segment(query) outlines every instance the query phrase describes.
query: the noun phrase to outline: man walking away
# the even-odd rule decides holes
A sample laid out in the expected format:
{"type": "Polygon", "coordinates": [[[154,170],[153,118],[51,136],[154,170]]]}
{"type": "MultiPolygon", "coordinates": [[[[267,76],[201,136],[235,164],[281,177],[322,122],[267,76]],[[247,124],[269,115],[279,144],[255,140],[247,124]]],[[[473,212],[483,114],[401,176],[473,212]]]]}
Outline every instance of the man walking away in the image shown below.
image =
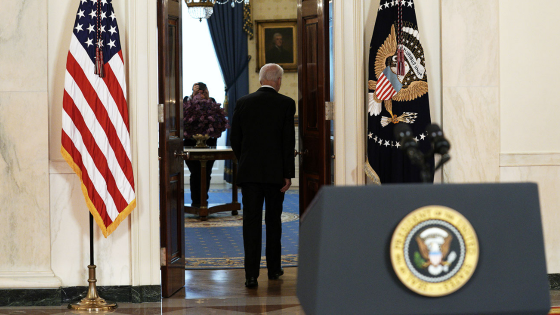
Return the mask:
{"type": "Polygon", "coordinates": [[[278,93],[282,82],[283,69],[276,64],[265,64],[261,69],[259,75],[261,86],[257,91],[241,98],[237,102],[232,120],[231,145],[238,160],[238,170],[237,183],[242,189],[243,219],[243,233],[245,256],[245,271],[246,279],[245,286],[250,288],[258,286],[262,238],[262,217],[263,201],[265,206],[266,242],[266,260],[268,271],[268,278],[272,280],[278,279],[284,272],[281,266],[281,217],[284,195],[291,185],[291,178],[295,178],[295,160],[294,156],[295,142],[294,116],[296,107],[293,99],[278,93]]]}

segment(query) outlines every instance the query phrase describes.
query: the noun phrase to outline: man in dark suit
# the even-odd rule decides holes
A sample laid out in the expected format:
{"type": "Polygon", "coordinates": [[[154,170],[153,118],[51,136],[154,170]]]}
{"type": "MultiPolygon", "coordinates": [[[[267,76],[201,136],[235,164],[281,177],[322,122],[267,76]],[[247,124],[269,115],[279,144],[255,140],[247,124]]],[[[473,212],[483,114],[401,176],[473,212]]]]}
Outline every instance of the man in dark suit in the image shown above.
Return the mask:
{"type": "Polygon", "coordinates": [[[243,219],[243,233],[245,256],[245,272],[246,278],[245,287],[256,287],[259,274],[262,238],[262,208],[265,201],[266,247],[266,259],[269,279],[274,280],[284,274],[281,264],[281,217],[284,195],[291,185],[291,178],[295,178],[295,160],[294,156],[295,142],[294,116],[296,108],[294,100],[279,93],[282,81],[283,69],[276,64],[266,64],[260,70],[259,77],[262,87],[255,92],[241,98],[237,101],[232,121],[231,134],[231,145],[238,160],[238,169],[237,182],[242,189],[243,219]]]}

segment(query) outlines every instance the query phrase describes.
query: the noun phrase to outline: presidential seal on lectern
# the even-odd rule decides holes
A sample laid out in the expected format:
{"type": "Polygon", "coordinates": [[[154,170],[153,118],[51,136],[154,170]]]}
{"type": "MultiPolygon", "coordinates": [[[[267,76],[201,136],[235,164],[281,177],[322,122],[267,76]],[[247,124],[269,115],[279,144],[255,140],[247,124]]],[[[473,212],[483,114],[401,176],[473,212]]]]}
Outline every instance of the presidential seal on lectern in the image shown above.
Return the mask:
{"type": "Polygon", "coordinates": [[[390,254],[392,265],[396,274],[402,283],[411,290],[423,296],[434,297],[444,296],[455,292],[468,282],[475,271],[479,256],[479,247],[476,233],[469,221],[460,213],[450,208],[437,205],[432,205],[420,208],[408,214],[398,225],[393,234],[390,246],[390,254]]]}

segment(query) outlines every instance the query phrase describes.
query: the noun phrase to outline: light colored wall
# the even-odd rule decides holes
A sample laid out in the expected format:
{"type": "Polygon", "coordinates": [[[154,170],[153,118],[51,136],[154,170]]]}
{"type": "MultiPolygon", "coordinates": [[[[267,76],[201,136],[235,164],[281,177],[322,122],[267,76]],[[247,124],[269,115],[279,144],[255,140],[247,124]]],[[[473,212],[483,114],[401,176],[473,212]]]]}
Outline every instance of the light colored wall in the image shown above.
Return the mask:
{"type": "Polygon", "coordinates": [[[560,10],[560,1],[533,0],[529,3],[519,0],[500,0],[499,26],[500,36],[500,71],[501,89],[500,93],[501,105],[501,152],[509,154],[514,153],[543,153],[560,152],[560,125],[558,121],[560,114],[559,79],[560,65],[557,54],[560,50],[560,29],[555,21],[560,10]]]}
{"type": "Polygon", "coordinates": [[[60,280],[54,274],[50,265],[51,254],[49,240],[49,197],[48,118],[47,55],[47,3],[41,0],[29,1],[3,1],[0,11],[0,253],[0,287],[11,287],[26,288],[33,287],[40,283],[41,287],[50,288],[60,286],[60,280]]]}
{"type": "Polygon", "coordinates": [[[560,150],[560,125],[557,120],[560,115],[560,100],[556,86],[560,84],[560,65],[556,57],[560,48],[560,30],[557,26],[556,16],[560,9],[560,1],[533,0],[530,5],[520,0],[500,0],[499,25],[500,39],[500,114],[501,123],[500,178],[503,182],[529,181],[538,183],[549,273],[560,273],[560,234],[557,229],[560,224],[560,150]]]}
{"type": "MultiPolygon", "coordinates": [[[[253,0],[251,3],[253,20],[297,19],[297,0],[253,0]]],[[[257,69],[256,24],[254,22],[254,29],[255,35],[253,39],[248,41],[248,51],[252,58],[249,64],[249,93],[256,91],[260,86],[257,69]]],[[[298,91],[298,79],[297,72],[285,72],[280,93],[288,96],[295,100],[297,107],[298,91]]]]}
{"type": "Polygon", "coordinates": [[[560,199],[558,192],[560,185],[560,126],[555,122],[559,110],[554,87],[560,80],[555,74],[560,70],[560,65],[552,61],[541,67],[537,65],[542,58],[545,63],[548,55],[552,60],[560,45],[554,40],[560,33],[554,23],[554,13],[560,9],[560,4],[543,1],[527,2],[512,0],[442,0],[442,30],[443,122],[444,130],[452,145],[452,159],[444,170],[444,181],[454,183],[475,182],[538,182],[548,273],[560,273],[560,235],[556,227],[560,224],[560,199]],[[536,112],[535,119],[528,113],[536,112]]]}
{"type": "Polygon", "coordinates": [[[499,59],[498,0],[442,0],[442,49],[443,99],[443,129],[451,144],[450,154],[452,158],[444,169],[444,181],[452,183],[479,182],[499,182],[499,148],[500,144],[499,59]]]}

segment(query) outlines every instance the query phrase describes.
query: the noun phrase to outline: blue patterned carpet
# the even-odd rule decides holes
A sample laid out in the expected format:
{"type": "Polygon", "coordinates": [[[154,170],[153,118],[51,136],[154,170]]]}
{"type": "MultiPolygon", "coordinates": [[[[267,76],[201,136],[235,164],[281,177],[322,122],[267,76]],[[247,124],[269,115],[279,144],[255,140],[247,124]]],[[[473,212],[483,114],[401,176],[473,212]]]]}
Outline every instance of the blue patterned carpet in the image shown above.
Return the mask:
{"type": "MultiPolygon", "coordinates": [[[[243,268],[244,254],[242,232],[242,209],[238,215],[232,216],[231,212],[223,212],[210,214],[207,221],[200,221],[197,215],[185,214],[186,269],[224,269],[243,268]]],[[[298,259],[299,227],[299,194],[296,190],[286,192],[282,217],[282,266],[297,266],[298,259]]],[[[210,190],[209,197],[210,205],[231,202],[232,190],[210,190]]],[[[265,252],[265,242],[266,228],[263,215],[263,241],[261,267],[266,269],[265,252]]],[[[185,190],[185,203],[190,204],[190,191],[185,190]]],[[[240,191],[237,199],[241,202],[242,198],[240,191]]]]}

